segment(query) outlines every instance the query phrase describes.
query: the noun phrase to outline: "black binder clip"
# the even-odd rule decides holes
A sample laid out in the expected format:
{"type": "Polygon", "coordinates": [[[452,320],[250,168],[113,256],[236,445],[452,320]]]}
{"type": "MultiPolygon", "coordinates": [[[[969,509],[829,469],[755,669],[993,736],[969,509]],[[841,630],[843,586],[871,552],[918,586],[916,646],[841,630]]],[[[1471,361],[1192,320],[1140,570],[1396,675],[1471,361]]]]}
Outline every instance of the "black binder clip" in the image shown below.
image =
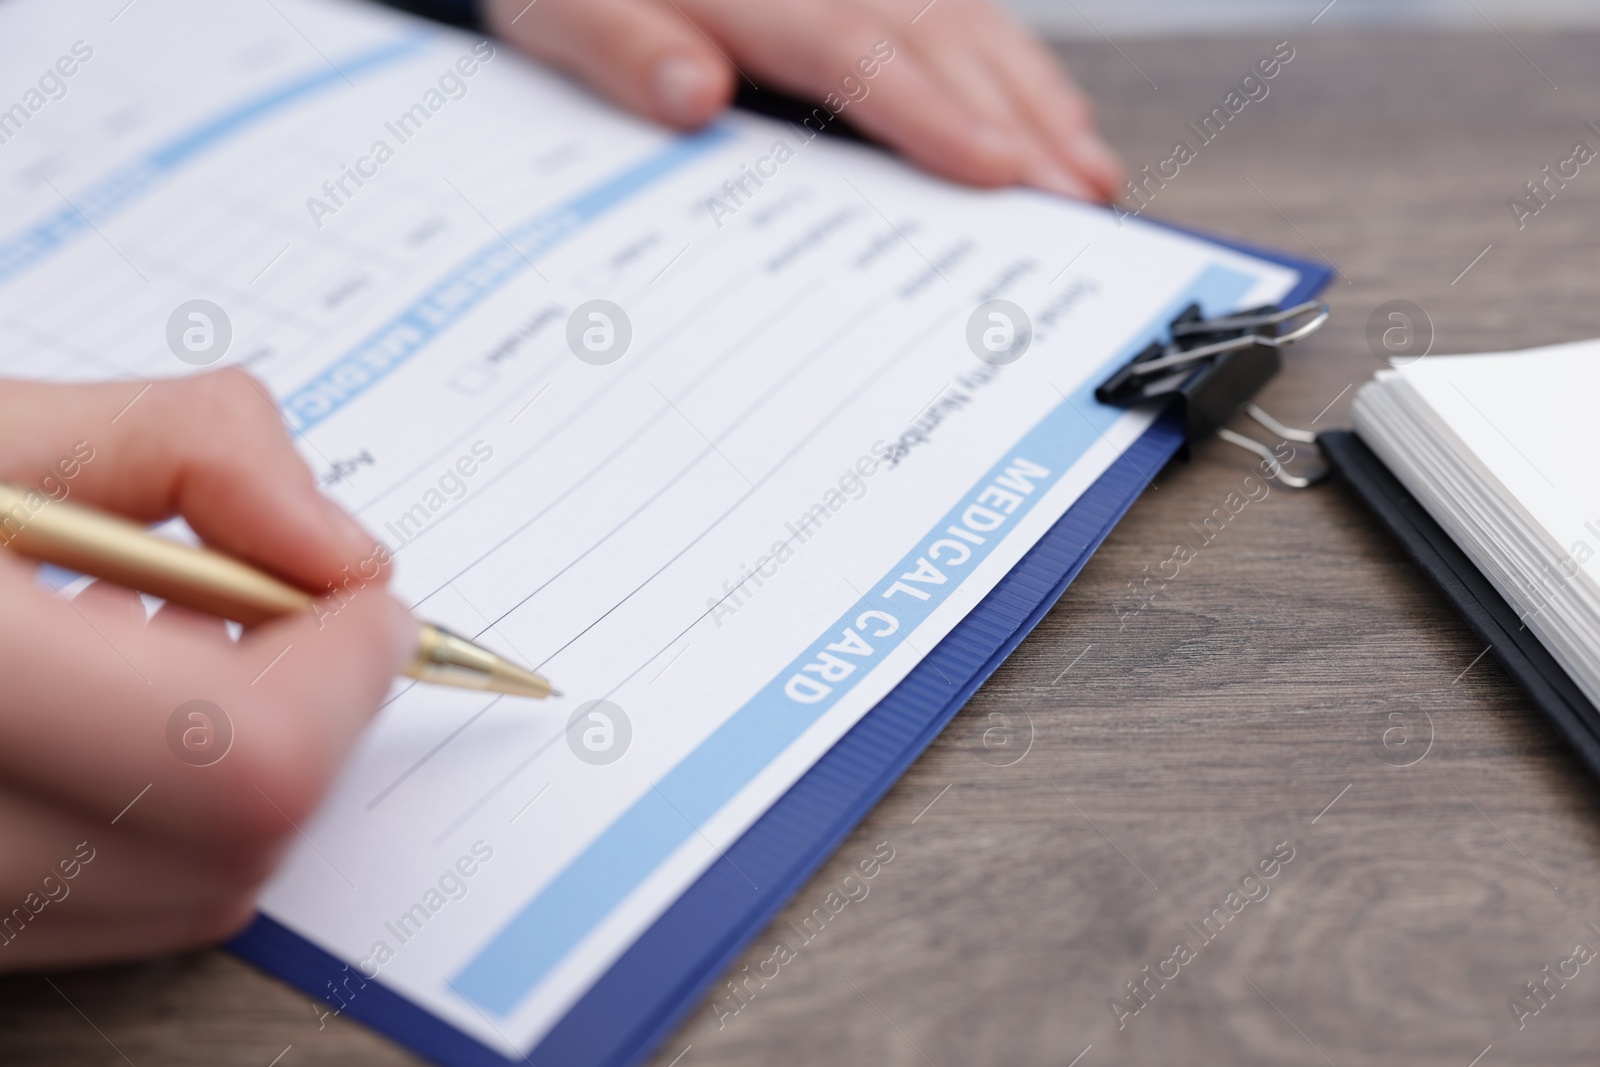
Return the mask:
{"type": "Polygon", "coordinates": [[[1176,396],[1188,444],[1212,433],[1235,414],[1280,367],[1279,349],[1318,331],[1330,315],[1326,304],[1313,301],[1283,309],[1263,307],[1208,320],[1203,318],[1198,304],[1189,305],[1170,325],[1170,342],[1153,342],[1096,389],[1095,398],[1106,405],[1126,406],[1176,396]],[[1300,319],[1306,320],[1281,333],[1279,328],[1300,319]]]}

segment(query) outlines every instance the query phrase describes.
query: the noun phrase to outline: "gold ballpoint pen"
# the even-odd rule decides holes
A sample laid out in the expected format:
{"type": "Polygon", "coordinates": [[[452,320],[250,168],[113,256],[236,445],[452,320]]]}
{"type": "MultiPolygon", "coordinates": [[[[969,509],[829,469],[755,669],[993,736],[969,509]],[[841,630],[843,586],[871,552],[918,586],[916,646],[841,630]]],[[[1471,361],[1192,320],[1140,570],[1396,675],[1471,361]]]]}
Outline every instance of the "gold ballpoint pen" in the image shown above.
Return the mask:
{"type": "MultiPolygon", "coordinates": [[[[154,535],[135,523],[88,507],[50,499],[40,492],[0,484],[0,545],[29,558],[88,575],[248,626],[312,608],[315,597],[217,551],[185,545],[154,535]]],[[[430,623],[420,622],[419,647],[405,674],[422,682],[536,698],[559,695],[546,679],[469,640],[430,623]]]]}

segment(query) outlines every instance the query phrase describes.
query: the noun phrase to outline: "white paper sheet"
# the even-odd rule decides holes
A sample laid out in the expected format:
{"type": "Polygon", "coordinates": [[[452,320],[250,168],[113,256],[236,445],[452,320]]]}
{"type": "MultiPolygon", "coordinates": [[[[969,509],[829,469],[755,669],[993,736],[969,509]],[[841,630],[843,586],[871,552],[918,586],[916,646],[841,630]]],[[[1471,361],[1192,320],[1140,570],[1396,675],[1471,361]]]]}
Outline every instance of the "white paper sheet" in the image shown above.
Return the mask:
{"type": "MultiPolygon", "coordinates": [[[[188,373],[167,339],[169,319],[187,300],[211,300],[227,314],[233,338],[220,363],[246,365],[272,389],[320,482],[394,549],[398,589],[418,611],[546,672],[567,696],[540,703],[399,685],[262,901],[266,914],[490,1045],[525,1052],[649,924],[960,619],[1148,424],[1149,415],[1100,408],[1091,386],[1192,299],[1210,314],[1278,300],[1295,280],[1289,269],[1029,191],[981,192],[952,188],[869,149],[810,138],[802,128],[738,115],[687,138],[621,114],[497,46],[346,4],[106,3],[69,15],[40,0],[0,7],[0,70],[42,71],[81,40],[93,55],[0,146],[7,219],[0,241],[0,373],[73,379],[188,373]],[[969,318],[982,301],[1004,298],[1026,309],[1035,336],[1020,360],[995,368],[968,347],[969,318]],[[599,298],[624,309],[632,340],[615,362],[579,359],[567,340],[573,309],[599,298]],[[622,718],[568,720],[592,700],[610,701],[622,718]]],[[[621,325],[580,317],[581,333],[621,325]]]]}

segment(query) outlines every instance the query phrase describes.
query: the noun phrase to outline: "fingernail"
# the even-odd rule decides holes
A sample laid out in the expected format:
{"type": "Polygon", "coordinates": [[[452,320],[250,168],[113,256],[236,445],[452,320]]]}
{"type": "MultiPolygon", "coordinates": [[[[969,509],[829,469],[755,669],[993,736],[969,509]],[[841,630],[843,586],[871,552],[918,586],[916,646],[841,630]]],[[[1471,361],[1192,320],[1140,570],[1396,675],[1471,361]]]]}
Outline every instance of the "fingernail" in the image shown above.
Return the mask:
{"type": "Polygon", "coordinates": [[[664,58],[656,64],[653,76],[653,94],[658,114],[667,121],[679,125],[692,125],[705,121],[707,99],[714,87],[715,75],[701,63],[680,54],[664,58]]]}
{"type": "Polygon", "coordinates": [[[1087,183],[1063,170],[1053,163],[1041,160],[1033,165],[1026,174],[1024,180],[1026,184],[1042,190],[1077,199],[1090,200],[1095,198],[1093,192],[1087,183]]]}
{"type": "Polygon", "coordinates": [[[1101,171],[1114,181],[1119,179],[1125,169],[1120,156],[1094,131],[1085,131],[1077,134],[1067,144],[1068,154],[1089,168],[1101,171]]]}
{"type": "Polygon", "coordinates": [[[325,519],[346,555],[356,558],[370,557],[377,545],[377,539],[336,502],[330,498],[318,495],[325,519]]]}

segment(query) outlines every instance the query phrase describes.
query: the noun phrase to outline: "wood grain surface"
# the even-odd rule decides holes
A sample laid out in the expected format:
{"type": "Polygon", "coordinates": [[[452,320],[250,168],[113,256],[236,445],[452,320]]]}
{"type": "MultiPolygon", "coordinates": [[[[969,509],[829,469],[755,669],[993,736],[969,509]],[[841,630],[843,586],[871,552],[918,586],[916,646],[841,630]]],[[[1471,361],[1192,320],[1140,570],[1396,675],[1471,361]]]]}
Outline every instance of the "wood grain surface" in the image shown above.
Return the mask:
{"type": "MultiPolygon", "coordinates": [[[[739,1009],[724,986],[658,1050],[660,1067],[761,1064],[1008,1065],[1194,1064],[1559,1065],[1595,1062],[1600,1039],[1600,961],[1584,966],[1520,1027],[1507,1002],[1583,943],[1600,950],[1600,793],[1495,663],[1343,488],[1270,489],[1203,544],[1195,527],[1254,471],[1245,453],[1217,441],[1160,475],[1054,610],[740,962],[753,968],[882,841],[894,850],[863,898],[849,904],[739,1009]],[[1192,931],[1274,849],[1294,854],[1208,944],[1192,931]],[[1121,1028],[1109,1003],[1171,956],[1180,939],[1195,953],[1121,1028]],[[1119,619],[1128,583],[1158,569],[1180,542],[1199,551],[1141,612],[1119,619]]],[[[1587,168],[1519,231],[1505,201],[1582,139],[1600,148],[1599,35],[1330,35],[1308,25],[1302,32],[1209,40],[1080,42],[1065,50],[1133,168],[1158,162],[1276,41],[1288,36],[1296,58],[1151,204],[1157,216],[1336,263],[1330,326],[1294,352],[1260,400],[1289,424],[1343,425],[1354,387],[1379,367],[1365,336],[1374,308],[1396,298],[1424,307],[1437,331],[1434,352],[1501,349],[1600,335],[1600,168],[1587,168]]],[[[0,1062],[31,1067],[58,1065],[358,1065],[417,1062],[385,1039],[340,1018],[320,1023],[311,1001],[216,950],[123,967],[0,980],[0,1062]]]]}

